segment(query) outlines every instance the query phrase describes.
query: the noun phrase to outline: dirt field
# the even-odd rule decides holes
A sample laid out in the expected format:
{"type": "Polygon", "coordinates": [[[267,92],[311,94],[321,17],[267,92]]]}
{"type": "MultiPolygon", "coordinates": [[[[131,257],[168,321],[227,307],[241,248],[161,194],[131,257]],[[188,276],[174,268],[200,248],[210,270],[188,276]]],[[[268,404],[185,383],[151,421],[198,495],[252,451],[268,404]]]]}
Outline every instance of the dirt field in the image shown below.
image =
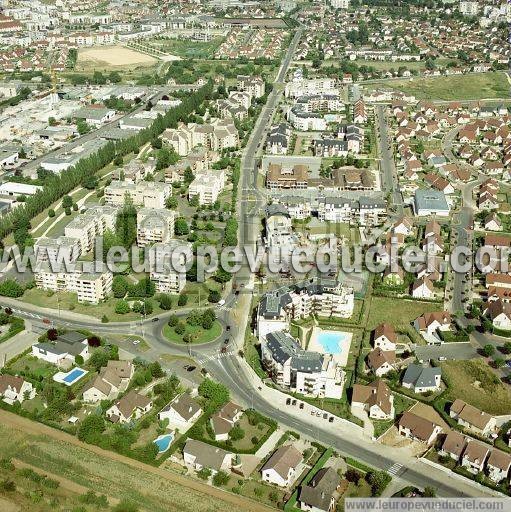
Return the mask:
{"type": "Polygon", "coordinates": [[[153,467],[92,445],[83,443],[73,436],[4,411],[0,411],[0,453],[37,469],[42,472],[50,473],[69,486],[73,483],[84,488],[90,488],[99,493],[105,494],[112,499],[128,498],[144,510],[155,512],[165,512],[169,510],[177,512],[228,512],[242,510],[253,512],[271,512],[271,508],[192,479],[160,468],[153,467]]]}
{"type": "Polygon", "coordinates": [[[81,49],[78,54],[78,58],[77,67],[89,67],[95,65],[105,67],[116,67],[140,65],[154,65],[157,61],[154,57],[120,46],[100,47],[96,47],[81,49]]]}

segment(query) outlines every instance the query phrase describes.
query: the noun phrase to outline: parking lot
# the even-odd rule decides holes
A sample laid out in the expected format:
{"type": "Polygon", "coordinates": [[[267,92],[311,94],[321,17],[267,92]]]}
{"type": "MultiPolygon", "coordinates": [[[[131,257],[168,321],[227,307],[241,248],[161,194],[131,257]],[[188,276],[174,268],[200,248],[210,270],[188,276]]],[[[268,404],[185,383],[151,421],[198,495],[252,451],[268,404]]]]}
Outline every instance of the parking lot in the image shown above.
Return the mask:
{"type": "Polygon", "coordinates": [[[419,361],[426,361],[432,359],[446,358],[444,360],[469,360],[478,357],[477,350],[468,342],[455,342],[451,343],[447,343],[437,346],[416,346],[415,353],[419,361]]]}

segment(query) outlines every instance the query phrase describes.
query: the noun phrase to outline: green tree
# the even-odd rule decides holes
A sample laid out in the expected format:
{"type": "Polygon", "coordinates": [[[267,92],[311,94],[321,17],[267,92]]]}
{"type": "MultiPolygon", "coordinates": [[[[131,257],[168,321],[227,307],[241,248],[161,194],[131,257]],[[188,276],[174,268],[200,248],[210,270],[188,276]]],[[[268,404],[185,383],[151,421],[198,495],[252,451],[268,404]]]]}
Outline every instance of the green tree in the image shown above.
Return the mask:
{"type": "Polygon", "coordinates": [[[76,124],[77,128],[77,130],[80,136],[84,135],[90,132],[91,128],[83,119],[79,119],[76,124]]]}
{"type": "Polygon", "coordinates": [[[168,325],[171,327],[175,327],[178,323],[179,321],[179,317],[176,315],[171,315],[171,316],[168,321],[168,325]]]}
{"type": "Polygon", "coordinates": [[[120,299],[117,303],[115,309],[115,313],[123,315],[129,313],[131,310],[129,303],[127,301],[120,299]]]}
{"type": "Polygon", "coordinates": [[[175,235],[179,236],[186,235],[189,233],[189,228],[187,223],[185,219],[181,217],[175,220],[174,229],[175,235]]]}
{"type": "Polygon", "coordinates": [[[182,322],[178,322],[174,329],[175,331],[178,335],[183,335],[186,329],[186,327],[184,323],[182,322]]]}
{"type": "Polygon", "coordinates": [[[214,485],[217,486],[224,486],[228,483],[229,479],[229,475],[225,472],[223,471],[219,471],[214,475],[212,480],[214,485]]]}
{"type": "Polygon", "coordinates": [[[124,298],[128,290],[128,284],[127,280],[124,276],[120,275],[116,275],[113,279],[112,286],[112,290],[115,298],[124,298]]]}
{"type": "Polygon", "coordinates": [[[197,472],[197,476],[201,479],[204,480],[208,480],[211,475],[212,471],[208,468],[204,467],[202,469],[197,472]]]}
{"type": "Polygon", "coordinates": [[[233,441],[238,441],[244,438],[245,436],[245,432],[239,425],[235,425],[230,431],[229,434],[229,438],[233,441]]]}
{"type": "Polygon", "coordinates": [[[427,485],[424,489],[423,493],[423,497],[432,498],[436,497],[436,489],[432,487],[428,486],[427,485]]]}
{"type": "Polygon", "coordinates": [[[210,290],[208,298],[208,301],[212,303],[217,303],[220,301],[221,297],[221,295],[219,291],[215,290],[210,290]]]}
{"type": "Polygon", "coordinates": [[[222,384],[214,381],[206,377],[200,384],[198,390],[199,395],[206,399],[211,407],[215,408],[224,404],[228,402],[230,396],[228,388],[222,384]]]}
{"type": "Polygon", "coordinates": [[[178,206],[178,199],[174,196],[169,196],[166,200],[166,202],[165,203],[167,208],[170,209],[175,210],[178,206]]]}
{"type": "Polygon", "coordinates": [[[65,195],[62,200],[62,208],[68,208],[72,207],[73,203],[71,196],[67,195],[65,195]]]}
{"type": "Polygon", "coordinates": [[[81,441],[90,442],[94,442],[98,437],[105,429],[105,422],[104,418],[100,415],[96,414],[90,414],[83,419],[78,429],[77,436],[81,441]]]}
{"type": "Polygon", "coordinates": [[[56,215],[54,210],[53,209],[49,209],[48,212],[48,217],[52,218],[56,215]]]}
{"type": "Polygon", "coordinates": [[[182,293],[179,295],[178,302],[178,306],[182,307],[187,305],[188,299],[188,295],[184,293],[182,293]]]}
{"type": "Polygon", "coordinates": [[[163,294],[163,293],[158,296],[158,300],[160,308],[167,311],[172,309],[173,304],[172,297],[168,294],[163,294]]]}
{"type": "Polygon", "coordinates": [[[485,356],[488,357],[492,356],[495,352],[495,347],[491,344],[487,344],[483,347],[482,351],[485,356]]]}

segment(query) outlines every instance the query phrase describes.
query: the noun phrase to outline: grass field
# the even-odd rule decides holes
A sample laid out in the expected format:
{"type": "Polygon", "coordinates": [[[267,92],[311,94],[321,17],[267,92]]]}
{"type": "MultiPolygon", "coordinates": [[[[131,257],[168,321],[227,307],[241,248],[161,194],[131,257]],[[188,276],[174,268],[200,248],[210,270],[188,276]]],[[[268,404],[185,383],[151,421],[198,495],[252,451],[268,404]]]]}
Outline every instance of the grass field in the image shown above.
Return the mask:
{"type": "Polygon", "coordinates": [[[182,335],[177,334],[174,329],[167,325],[164,326],[163,333],[166,338],[173,343],[177,343],[181,344],[185,343],[183,340],[183,336],[187,334],[191,334],[194,336],[194,340],[192,344],[201,344],[211,342],[220,336],[222,332],[222,325],[217,321],[215,321],[211,329],[205,330],[199,326],[193,326],[186,324],[186,329],[184,334],[182,335]]]}
{"type": "Polygon", "coordinates": [[[511,393],[508,386],[501,382],[484,361],[480,360],[471,360],[469,361],[450,361],[441,364],[443,375],[449,387],[448,393],[448,397],[452,400],[459,398],[476,407],[490,414],[499,415],[508,414],[511,410],[511,393]]]}
{"type": "MultiPolygon", "coordinates": [[[[53,431],[51,436],[45,434],[45,427],[15,416],[8,424],[0,423],[0,452],[4,458],[14,458],[35,467],[42,473],[46,471],[67,479],[81,486],[118,499],[127,499],[137,505],[140,510],[163,512],[170,510],[182,512],[213,512],[243,510],[262,511],[263,507],[240,497],[224,494],[213,488],[209,488],[198,482],[182,477],[173,472],[150,467],[114,454],[106,454],[98,449],[69,441],[67,436],[57,431],[53,431]]],[[[66,510],[55,503],[51,508],[33,507],[24,510],[66,510]]],[[[43,491],[46,496],[50,496],[50,491],[43,491]]]]}
{"type": "Polygon", "coordinates": [[[365,86],[370,89],[387,88],[396,89],[414,95],[417,99],[440,100],[469,100],[499,98],[508,98],[511,87],[507,80],[506,75],[502,72],[491,72],[489,73],[437,77],[425,78],[420,78],[374,82],[365,86]]]}
{"type": "Polygon", "coordinates": [[[395,298],[377,297],[373,297],[370,304],[368,317],[367,328],[371,330],[375,328],[379,323],[385,322],[389,323],[398,329],[409,326],[411,322],[424,313],[443,310],[443,306],[440,304],[415,301],[395,298]]]}
{"type": "Polygon", "coordinates": [[[215,52],[225,38],[222,37],[217,37],[208,42],[177,39],[156,39],[148,41],[149,45],[162,51],[168,53],[184,58],[205,59],[210,59],[214,57],[215,52]]]}

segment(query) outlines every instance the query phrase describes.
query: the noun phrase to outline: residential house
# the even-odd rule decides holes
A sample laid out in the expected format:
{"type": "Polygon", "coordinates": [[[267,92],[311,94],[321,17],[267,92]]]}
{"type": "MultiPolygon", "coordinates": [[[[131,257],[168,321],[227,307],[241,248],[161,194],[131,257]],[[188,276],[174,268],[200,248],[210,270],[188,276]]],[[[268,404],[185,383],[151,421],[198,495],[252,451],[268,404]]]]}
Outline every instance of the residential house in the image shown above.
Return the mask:
{"type": "Polygon", "coordinates": [[[511,465],[511,456],[503,451],[494,448],[491,452],[486,464],[486,466],[489,478],[496,483],[499,483],[503,481],[508,482],[508,477],[511,465]]]}
{"type": "Polygon", "coordinates": [[[130,391],[108,409],[107,409],[106,414],[107,418],[113,423],[127,423],[140,417],[150,411],[152,407],[152,399],[140,394],[134,390],[130,390],[130,391]]]}
{"type": "Polygon", "coordinates": [[[436,295],[435,292],[434,286],[431,280],[427,277],[423,277],[415,280],[412,286],[412,293],[411,293],[414,298],[427,299],[434,299],[436,295]]]}
{"type": "Polygon", "coordinates": [[[482,411],[460,399],[456,399],[451,406],[449,413],[451,418],[455,419],[460,426],[472,431],[481,436],[489,436],[496,432],[496,418],[482,411]]]}
{"type": "Polygon", "coordinates": [[[131,361],[123,360],[115,361],[109,360],[106,367],[101,368],[97,376],[86,384],[82,392],[84,402],[93,403],[97,403],[103,400],[111,400],[117,397],[119,393],[126,390],[134,373],[134,366],[131,361]]]}
{"type": "Polygon", "coordinates": [[[303,459],[302,453],[296,449],[293,445],[287,445],[279,448],[274,452],[261,469],[262,481],[282,487],[289,487],[299,475],[297,470],[303,459]]]}
{"type": "Polygon", "coordinates": [[[395,415],[394,403],[394,397],[390,391],[386,383],[379,379],[368,385],[355,384],[353,387],[352,401],[351,406],[352,410],[358,408],[364,409],[372,419],[383,420],[393,419],[395,415]]]}
{"type": "Polygon", "coordinates": [[[174,424],[175,423],[183,425],[195,422],[201,415],[203,411],[198,403],[187,393],[183,393],[174,399],[158,413],[158,419],[161,420],[168,419],[170,424],[174,424]]]}
{"type": "Polygon", "coordinates": [[[463,467],[473,474],[477,474],[483,471],[486,459],[487,459],[490,452],[490,447],[487,445],[475,440],[470,440],[463,454],[461,461],[461,466],[463,467]]]}
{"type": "Polygon", "coordinates": [[[399,420],[398,427],[399,435],[411,439],[411,440],[425,443],[429,446],[433,444],[438,436],[442,431],[442,427],[429,420],[415,414],[409,411],[405,411],[399,420]]]}
{"type": "Polygon", "coordinates": [[[403,377],[402,386],[406,388],[411,389],[416,393],[434,392],[440,390],[441,380],[441,369],[436,367],[428,367],[413,363],[408,366],[403,377]]]}
{"type": "Polygon", "coordinates": [[[506,330],[511,330],[511,303],[500,300],[495,301],[490,303],[487,308],[485,314],[489,317],[492,322],[493,326],[499,329],[506,330]]]}
{"type": "Polygon", "coordinates": [[[71,331],[58,336],[54,342],[50,341],[34,344],[32,347],[32,355],[35,357],[56,365],[60,367],[69,367],[75,363],[75,357],[80,356],[84,361],[89,358],[89,354],[87,336],[75,331],[71,331]]]}
{"type": "Polygon", "coordinates": [[[242,407],[230,401],[222,407],[218,412],[212,415],[210,420],[216,441],[225,441],[229,438],[229,434],[233,427],[240,419],[243,413],[242,407]]]}
{"type": "Polygon", "coordinates": [[[398,336],[394,329],[390,324],[386,323],[382,323],[377,326],[374,331],[373,336],[373,342],[374,348],[380,348],[384,351],[392,351],[396,349],[396,344],[398,340],[398,336]]]}
{"type": "Polygon", "coordinates": [[[200,441],[188,438],[183,449],[183,456],[185,465],[199,472],[203,468],[209,469],[213,475],[221,471],[229,471],[232,460],[232,454],[222,449],[200,441]]]}
{"type": "Polygon", "coordinates": [[[317,471],[308,484],[301,486],[298,495],[298,505],[301,510],[313,512],[330,512],[335,509],[336,497],[336,493],[340,484],[340,477],[333,467],[324,467],[317,471]]]}
{"type": "Polygon", "coordinates": [[[381,377],[391,371],[395,369],[394,365],[396,360],[395,354],[395,350],[385,351],[378,347],[370,352],[367,358],[367,362],[369,367],[373,372],[376,376],[381,377]]]}
{"type": "Polygon", "coordinates": [[[465,436],[458,432],[454,430],[450,430],[447,434],[439,451],[440,455],[448,456],[457,462],[459,462],[462,454],[467,444],[465,436]]]}
{"type": "Polygon", "coordinates": [[[21,377],[7,374],[2,374],[0,377],[0,398],[6,403],[11,405],[17,402],[21,403],[26,399],[30,399],[34,398],[36,391],[30,382],[21,377]]]}

